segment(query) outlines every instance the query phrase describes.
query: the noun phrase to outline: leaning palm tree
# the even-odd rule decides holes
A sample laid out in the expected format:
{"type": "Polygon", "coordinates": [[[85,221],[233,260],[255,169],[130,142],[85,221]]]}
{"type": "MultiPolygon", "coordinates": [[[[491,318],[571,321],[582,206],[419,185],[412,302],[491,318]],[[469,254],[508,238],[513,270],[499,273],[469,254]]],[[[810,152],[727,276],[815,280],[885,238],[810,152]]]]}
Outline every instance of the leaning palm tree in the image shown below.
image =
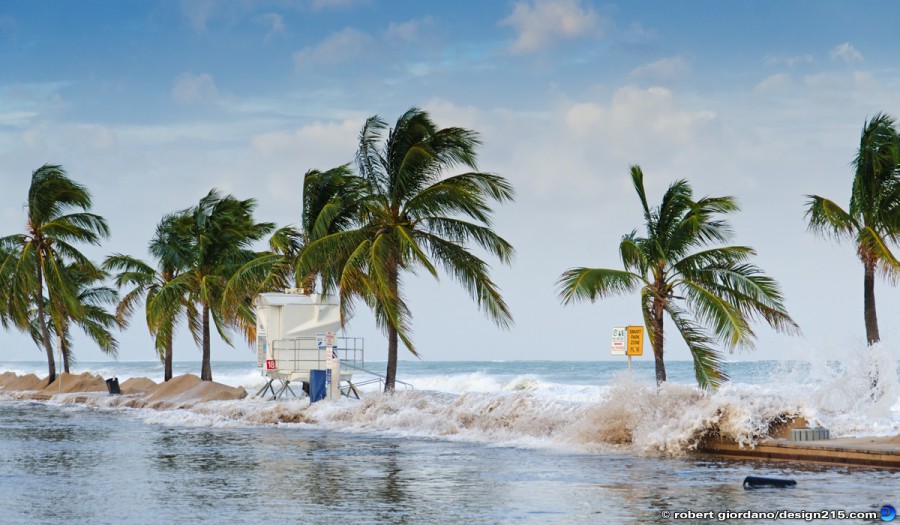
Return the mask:
{"type": "Polygon", "coordinates": [[[40,337],[39,341],[47,356],[50,383],[56,379],[56,367],[49,323],[57,333],[64,333],[64,319],[59,308],[45,308],[44,293],[46,289],[48,305],[58,304],[65,305],[65,310],[72,319],[79,320],[85,318],[84,307],[79,301],[78,287],[67,278],[64,268],[66,263],[91,264],[73,243],[98,244],[109,235],[108,225],[102,217],[88,212],[91,206],[91,196],[87,189],[69,178],[61,166],[47,164],[33,172],[28,195],[26,232],[0,238],[0,251],[7,254],[0,269],[0,275],[7,276],[3,296],[7,313],[19,330],[29,331],[31,326],[30,310],[34,307],[40,337]]]}
{"type": "Polygon", "coordinates": [[[170,213],[161,220],[149,245],[149,250],[156,262],[155,267],[139,259],[121,254],[110,255],[104,262],[104,270],[116,272],[115,283],[119,289],[130,287],[119,303],[116,312],[119,322],[126,324],[137,308],[141,301],[145,301],[145,317],[148,328],[153,338],[158,356],[164,365],[164,381],[169,381],[173,375],[173,338],[179,319],[185,314],[190,319],[197,318],[185,297],[171,290],[164,294],[159,293],[167,283],[176,278],[190,263],[189,243],[187,239],[180,238],[177,226],[180,217],[170,213]]]}
{"type": "Polygon", "coordinates": [[[898,240],[900,233],[900,141],[893,116],[882,113],[878,113],[864,125],[857,154],[853,162],[854,174],[849,210],[845,210],[831,200],[815,195],[808,195],[806,215],[811,231],[839,238],[851,239],[856,246],[857,254],[864,267],[864,319],[868,346],[880,341],[874,290],[875,275],[880,271],[895,279],[900,277],[900,263],[889,247],[889,242],[898,240]]]}
{"type": "Polygon", "coordinates": [[[384,390],[391,391],[395,387],[399,339],[414,355],[418,355],[410,337],[410,312],[402,294],[402,274],[421,268],[437,278],[437,267],[441,267],[467,289],[474,299],[500,327],[508,327],[512,318],[497,286],[489,277],[487,263],[469,251],[469,244],[474,243],[506,263],[511,262],[514,252],[510,244],[492,230],[490,201],[512,201],[514,192],[510,184],[501,176],[477,171],[475,149],[480,143],[476,133],[462,128],[438,128],[427,113],[417,108],[412,108],[399,118],[394,128],[384,136],[387,124],[377,116],[369,118],[361,130],[357,161],[359,173],[357,181],[359,214],[353,227],[327,235],[311,242],[301,254],[301,270],[318,269],[327,291],[339,286],[343,316],[352,311],[354,299],[361,299],[374,310],[377,322],[388,337],[388,357],[384,390]],[[457,167],[474,170],[447,177],[447,171],[457,167]]]}
{"type": "Polygon", "coordinates": [[[648,206],[641,167],[631,166],[632,181],[643,209],[646,231],[645,238],[633,231],[623,237],[619,249],[625,270],[581,268],[566,270],[558,281],[561,301],[566,305],[575,301],[598,299],[640,290],[642,311],[655,358],[657,384],[666,381],[664,358],[664,318],[667,313],[691,351],[697,383],[704,388],[715,388],[728,379],[723,369],[723,356],[714,346],[717,341],[728,349],[751,348],[755,337],[750,323],[760,317],[776,330],[797,333],[797,326],[786,312],[778,284],[748,261],[756,252],[751,248],[742,246],[713,246],[726,242],[731,232],[728,222],[718,216],[738,210],[733,197],[710,197],[694,200],[691,187],[686,180],[679,180],[669,187],[658,207],[648,206]]]}
{"type": "Polygon", "coordinates": [[[249,247],[275,229],[271,223],[255,223],[252,214],[256,202],[252,199],[239,200],[230,195],[222,197],[214,188],[197,205],[179,214],[174,228],[179,239],[184,239],[190,258],[189,263],[181,273],[163,285],[156,296],[159,300],[150,302],[148,316],[159,319],[163,317],[163,312],[177,297],[186,297],[190,310],[196,313],[187,315],[191,330],[202,350],[201,380],[211,381],[211,321],[225,342],[231,344],[229,332],[232,327],[240,330],[248,341],[255,340],[255,323],[251,302],[252,298],[246,294],[225,294],[227,284],[238,270],[258,256],[249,247]]]}

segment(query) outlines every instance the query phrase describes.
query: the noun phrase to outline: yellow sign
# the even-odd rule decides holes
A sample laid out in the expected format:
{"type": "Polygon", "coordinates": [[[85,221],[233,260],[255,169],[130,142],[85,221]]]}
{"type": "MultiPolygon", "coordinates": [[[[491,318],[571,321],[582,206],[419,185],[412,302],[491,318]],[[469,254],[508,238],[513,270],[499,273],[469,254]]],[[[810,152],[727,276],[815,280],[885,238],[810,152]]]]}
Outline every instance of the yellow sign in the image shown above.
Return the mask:
{"type": "Polygon", "coordinates": [[[643,352],[643,344],[644,336],[643,338],[644,326],[627,326],[627,356],[642,356],[643,352]]]}

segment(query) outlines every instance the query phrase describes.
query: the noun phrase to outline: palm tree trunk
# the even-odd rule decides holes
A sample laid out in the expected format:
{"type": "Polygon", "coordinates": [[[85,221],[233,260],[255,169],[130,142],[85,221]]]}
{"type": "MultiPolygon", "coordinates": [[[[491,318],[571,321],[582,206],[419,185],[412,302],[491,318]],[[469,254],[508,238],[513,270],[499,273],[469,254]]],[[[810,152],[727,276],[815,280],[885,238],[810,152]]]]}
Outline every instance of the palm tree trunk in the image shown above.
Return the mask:
{"type": "Polygon", "coordinates": [[[206,381],[212,381],[212,377],[210,361],[211,348],[210,337],[210,310],[208,305],[203,302],[202,313],[202,330],[203,344],[202,357],[201,380],[206,381]]]}
{"type": "Polygon", "coordinates": [[[173,372],[172,371],[173,345],[173,338],[171,334],[166,336],[165,344],[164,367],[164,382],[172,379],[173,372]]]}
{"type": "Polygon", "coordinates": [[[57,344],[59,355],[61,355],[63,360],[63,371],[66,373],[70,373],[70,363],[68,349],[64,345],[64,341],[63,336],[57,335],[57,344]]]}
{"type": "MultiPolygon", "coordinates": [[[[874,293],[875,271],[876,264],[875,260],[868,258],[863,261],[865,270],[864,277],[864,314],[866,330],[867,345],[871,347],[874,344],[880,341],[874,293]]],[[[873,400],[879,399],[882,394],[878,388],[879,381],[877,368],[871,367],[869,371],[869,376],[871,392],[870,395],[873,400]]]]}
{"type": "Polygon", "coordinates": [[[651,338],[651,344],[654,354],[657,386],[661,385],[667,379],[663,356],[664,354],[664,330],[663,315],[664,309],[662,300],[654,298],[650,318],[652,325],[650,332],[651,338]]]}
{"type": "Polygon", "coordinates": [[[46,352],[48,361],[48,385],[56,380],[56,368],[51,341],[51,337],[47,325],[43,305],[43,280],[41,263],[38,259],[37,266],[37,278],[38,288],[36,292],[35,300],[37,308],[37,316],[41,334],[42,343],[46,352]]]}
{"type": "MultiPolygon", "coordinates": [[[[385,381],[385,392],[393,391],[395,388],[396,374],[398,362],[398,333],[395,326],[388,322],[387,333],[388,331],[388,360],[385,381]]],[[[397,297],[398,287],[398,269],[396,265],[393,265],[388,272],[388,278],[390,281],[390,288],[393,295],[392,299],[397,297]]]]}
{"type": "Polygon", "coordinates": [[[396,374],[398,357],[398,334],[396,329],[392,326],[388,326],[388,361],[385,382],[385,392],[392,391],[395,389],[396,374]]]}
{"type": "Polygon", "coordinates": [[[874,289],[875,277],[875,260],[863,260],[865,270],[864,281],[864,314],[866,331],[867,343],[870,346],[880,341],[876,310],[874,289]]]}

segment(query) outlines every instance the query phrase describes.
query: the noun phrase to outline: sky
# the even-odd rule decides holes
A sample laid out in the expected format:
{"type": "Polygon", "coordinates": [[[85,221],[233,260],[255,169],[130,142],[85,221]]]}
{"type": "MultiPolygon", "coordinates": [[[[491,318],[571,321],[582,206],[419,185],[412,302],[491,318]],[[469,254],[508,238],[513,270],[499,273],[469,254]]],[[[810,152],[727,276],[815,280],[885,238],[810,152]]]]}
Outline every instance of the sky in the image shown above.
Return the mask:
{"type": "MultiPolygon", "coordinates": [[[[494,230],[513,244],[518,254],[510,267],[491,259],[491,275],[503,291],[516,323],[509,331],[496,328],[449,276],[410,275],[405,278],[416,346],[425,360],[607,360],[609,356],[612,327],[642,323],[637,294],[590,303],[561,306],[555,282],[564,270],[577,266],[619,268],[618,245],[621,236],[641,227],[641,210],[629,177],[629,165],[641,165],[651,205],[675,179],[688,179],[697,196],[733,195],[742,209],[731,217],[735,243],[756,248],[756,263],[782,284],[788,310],[804,332],[796,338],[756,324],[757,348],[728,359],[790,359],[821,351],[842,352],[863,349],[862,268],[851,245],[810,235],[804,220],[805,195],[818,194],[848,205],[852,174],[850,167],[865,120],[880,111],[900,115],[899,3],[815,1],[693,2],[556,0],[423,2],[374,0],[147,0],[143,2],[4,0],[0,14],[0,234],[24,231],[24,205],[32,172],[45,163],[58,164],[93,193],[93,211],[108,219],[113,234],[102,246],[83,249],[95,261],[117,252],[147,258],[147,243],[162,215],[191,206],[212,188],[257,201],[256,218],[285,225],[299,221],[303,173],[353,161],[359,131],[366,117],[378,115],[391,123],[413,105],[427,110],[441,127],[462,126],[480,133],[479,169],[505,176],[517,190],[516,201],[495,208],[494,230]]],[[[875,287],[883,341],[896,343],[900,290],[881,280],[875,287]]],[[[145,324],[138,317],[120,337],[119,360],[152,360],[155,356],[145,324]]],[[[365,338],[368,360],[385,359],[386,341],[362,306],[345,332],[365,338]]],[[[24,335],[0,331],[0,360],[41,360],[43,355],[24,335]]],[[[213,360],[252,360],[255,356],[245,343],[232,348],[216,340],[213,360]]],[[[87,338],[76,338],[75,354],[81,362],[107,359],[87,338]]],[[[176,360],[198,360],[200,355],[189,336],[176,339],[176,360]]],[[[668,323],[666,359],[690,358],[668,323]]]]}

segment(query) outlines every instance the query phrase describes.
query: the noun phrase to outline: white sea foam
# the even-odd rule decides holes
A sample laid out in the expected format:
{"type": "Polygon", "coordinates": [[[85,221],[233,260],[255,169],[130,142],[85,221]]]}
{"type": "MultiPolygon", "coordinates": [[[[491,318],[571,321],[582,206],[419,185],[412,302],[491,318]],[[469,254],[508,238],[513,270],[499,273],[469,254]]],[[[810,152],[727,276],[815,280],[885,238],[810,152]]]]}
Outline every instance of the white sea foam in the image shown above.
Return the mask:
{"type": "MultiPolygon", "coordinates": [[[[762,364],[758,372],[744,367],[745,375],[713,392],[703,391],[690,384],[671,382],[657,388],[650,377],[611,371],[603,365],[580,364],[579,370],[593,366],[608,378],[604,384],[592,384],[589,375],[576,378],[554,370],[543,371],[531,364],[497,363],[460,373],[460,364],[448,365],[444,374],[439,363],[400,377],[416,388],[382,396],[376,383],[365,388],[363,399],[309,404],[308,400],[268,401],[252,399],[204,403],[162,411],[124,408],[127,404],[101,394],[88,399],[93,406],[128,410],[149,424],[161,424],[222,427],[280,425],[313,425],[342,432],[368,432],[477,442],[492,445],[595,451],[616,448],[647,455],[678,455],[697,447],[706,436],[721,436],[750,447],[766,436],[773,424],[798,417],[830,429],[833,436],[900,435],[900,387],[897,373],[898,347],[883,344],[849,353],[846,348],[818,349],[801,361],[762,364]],[[872,379],[877,371],[879,390],[872,392],[872,379]]],[[[252,365],[231,364],[214,367],[215,380],[234,386],[242,386],[252,394],[262,386],[263,379],[252,365]]],[[[157,363],[127,363],[91,370],[124,378],[162,374],[157,363]]],[[[674,372],[685,378],[689,363],[671,365],[674,372]]],[[[19,373],[42,372],[36,368],[20,367],[19,373]]],[[[72,396],[56,402],[75,402],[72,396]]]]}

